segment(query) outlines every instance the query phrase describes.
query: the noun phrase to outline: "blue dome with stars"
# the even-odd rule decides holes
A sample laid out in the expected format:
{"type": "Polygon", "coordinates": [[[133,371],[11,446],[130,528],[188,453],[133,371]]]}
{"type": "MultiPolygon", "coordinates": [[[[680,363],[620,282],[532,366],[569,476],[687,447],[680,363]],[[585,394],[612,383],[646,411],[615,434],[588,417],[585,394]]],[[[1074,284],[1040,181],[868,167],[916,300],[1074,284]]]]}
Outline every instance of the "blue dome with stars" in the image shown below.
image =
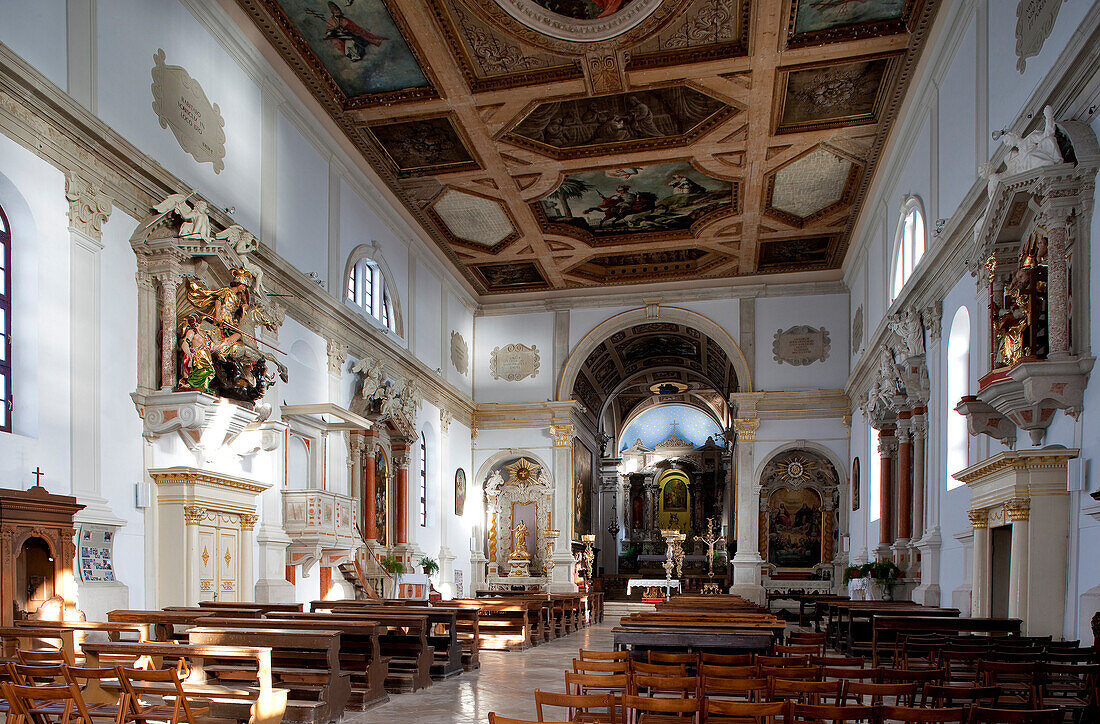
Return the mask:
{"type": "Polygon", "coordinates": [[[620,451],[632,447],[639,438],[643,445],[651,449],[675,434],[697,446],[704,445],[708,437],[712,437],[717,444],[721,444],[722,432],[720,427],[713,418],[697,408],[680,404],[663,404],[646,410],[629,423],[620,437],[620,451]]]}

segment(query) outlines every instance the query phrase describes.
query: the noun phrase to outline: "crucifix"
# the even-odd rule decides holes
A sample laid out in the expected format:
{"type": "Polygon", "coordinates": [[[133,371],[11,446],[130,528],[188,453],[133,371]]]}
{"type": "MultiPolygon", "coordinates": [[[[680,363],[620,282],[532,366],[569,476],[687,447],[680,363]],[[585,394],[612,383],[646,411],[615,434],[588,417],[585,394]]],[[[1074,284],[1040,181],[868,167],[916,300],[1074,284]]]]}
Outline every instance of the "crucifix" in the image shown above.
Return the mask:
{"type": "Polygon", "coordinates": [[[41,471],[39,466],[36,466],[36,469],[32,473],[36,478],[35,487],[41,487],[41,477],[46,474],[41,471]]]}
{"type": "Polygon", "coordinates": [[[714,528],[714,518],[707,518],[707,525],[708,527],[706,536],[695,536],[696,540],[700,541],[707,545],[708,549],[708,576],[713,578],[713,572],[714,550],[716,545],[721,542],[725,542],[725,538],[720,536],[716,535],[714,528]]]}

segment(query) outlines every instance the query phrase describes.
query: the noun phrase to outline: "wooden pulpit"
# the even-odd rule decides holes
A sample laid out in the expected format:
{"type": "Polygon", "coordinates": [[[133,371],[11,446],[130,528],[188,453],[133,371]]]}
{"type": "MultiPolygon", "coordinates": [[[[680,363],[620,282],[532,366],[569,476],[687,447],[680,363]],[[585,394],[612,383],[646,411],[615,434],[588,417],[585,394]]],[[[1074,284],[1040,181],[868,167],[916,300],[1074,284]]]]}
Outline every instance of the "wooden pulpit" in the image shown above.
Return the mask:
{"type": "Polygon", "coordinates": [[[51,494],[43,487],[37,485],[28,490],[0,489],[0,625],[11,626],[15,619],[30,616],[45,602],[56,596],[63,600],[67,610],[76,606],[76,591],[73,567],[75,544],[74,515],[86,506],[77,503],[75,497],[51,494]]]}

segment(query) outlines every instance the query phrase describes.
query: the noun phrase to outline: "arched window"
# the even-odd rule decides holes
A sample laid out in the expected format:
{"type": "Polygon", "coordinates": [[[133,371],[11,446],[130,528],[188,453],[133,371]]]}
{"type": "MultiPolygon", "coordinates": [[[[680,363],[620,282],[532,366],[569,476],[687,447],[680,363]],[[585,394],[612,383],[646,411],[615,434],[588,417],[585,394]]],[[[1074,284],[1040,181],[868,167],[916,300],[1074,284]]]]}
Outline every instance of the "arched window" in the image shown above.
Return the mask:
{"type": "Polygon", "coordinates": [[[921,202],[918,197],[909,196],[902,207],[901,219],[895,239],[894,248],[893,273],[890,297],[891,301],[897,298],[925,251],[925,225],[921,202]]]}
{"type": "Polygon", "coordinates": [[[968,309],[964,306],[956,311],[950,329],[947,348],[947,397],[948,419],[946,440],[947,478],[947,487],[950,490],[962,484],[952,476],[969,465],[969,435],[965,416],[954,409],[962,397],[968,395],[970,390],[970,323],[968,309]]]}
{"type": "Polygon", "coordinates": [[[422,432],[420,438],[420,496],[419,505],[420,527],[426,527],[427,521],[427,447],[425,434],[422,432]]]}
{"type": "Polygon", "coordinates": [[[378,320],[391,331],[396,332],[391,298],[383,275],[376,262],[368,258],[361,258],[353,265],[347,279],[347,300],[361,308],[368,314],[378,320]]]}
{"type": "Polygon", "coordinates": [[[0,432],[12,432],[13,404],[11,365],[12,352],[11,337],[11,234],[7,219],[1,207],[0,210],[0,272],[0,432]]]}

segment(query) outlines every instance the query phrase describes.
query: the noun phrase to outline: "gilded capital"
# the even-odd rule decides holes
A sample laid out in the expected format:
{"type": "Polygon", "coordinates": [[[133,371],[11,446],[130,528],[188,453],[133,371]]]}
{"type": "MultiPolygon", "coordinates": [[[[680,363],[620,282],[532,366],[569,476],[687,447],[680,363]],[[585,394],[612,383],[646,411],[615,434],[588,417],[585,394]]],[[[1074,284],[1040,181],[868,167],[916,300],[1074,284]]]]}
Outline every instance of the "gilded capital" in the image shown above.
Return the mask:
{"type": "Polygon", "coordinates": [[[184,512],[185,524],[190,525],[197,525],[202,522],[206,515],[206,509],[199,506],[184,506],[184,512]]]}
{"type": "Polygon", "coordinates": [[[1004,505],[1006,517],[1009,522],[1025,522],[1029,520],[1030,502],[1029,498],[1018,498],[1007,501],[1004,505]]]}
{"type": "Polygon", "coordinates": [[[984,529],[988,528],[988,511],[981,509],[973,509],[967,512],[973,529],[984,529]]]}
{"type": "Polygon", "coordinates": [[[574,434],[574,425],[570,423],[558,425],[550,425],[549,430],[554,442],[554,447],[571,447],[574,434]]]}
{"type": "Polygon", "coordinates": [[[733,422],[736,433],[739,440],[747,442],[754,442],[757,431],[760,425],[760,418],[735,418],[733,422]]]}
{"type": "Polygon", "coordinates": [[[241,531],[249,531],[253,530],[255,525],[259,518],[259,515],[249,514],[242,514],[240,517],[241,531]]]}

